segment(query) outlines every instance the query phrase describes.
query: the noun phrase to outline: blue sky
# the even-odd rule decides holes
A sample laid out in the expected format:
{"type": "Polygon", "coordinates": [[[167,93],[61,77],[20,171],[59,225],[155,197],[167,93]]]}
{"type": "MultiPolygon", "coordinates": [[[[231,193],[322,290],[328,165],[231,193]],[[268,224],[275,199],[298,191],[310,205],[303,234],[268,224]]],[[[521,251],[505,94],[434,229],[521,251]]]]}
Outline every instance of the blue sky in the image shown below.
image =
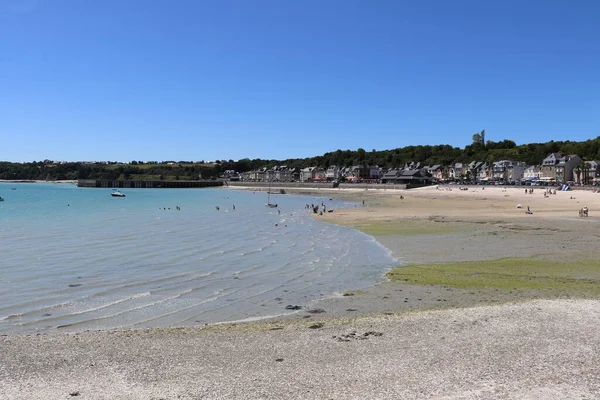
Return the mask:
{"type": "Polygon", "coordinates": [[[489,140],[511,139],[520,144],[552,140],[583,140],[600,136],[600,2],[595,0],[560,1],[554,0],[372,0],[189,0],[0,0],[0,160],[19,161],[44,160],[203,160],[253,158],[278,159],[314,156],[339,149],[381,150],[419,144],[449,144],[464,148],[475,132],[485,129],[489,140]]]}

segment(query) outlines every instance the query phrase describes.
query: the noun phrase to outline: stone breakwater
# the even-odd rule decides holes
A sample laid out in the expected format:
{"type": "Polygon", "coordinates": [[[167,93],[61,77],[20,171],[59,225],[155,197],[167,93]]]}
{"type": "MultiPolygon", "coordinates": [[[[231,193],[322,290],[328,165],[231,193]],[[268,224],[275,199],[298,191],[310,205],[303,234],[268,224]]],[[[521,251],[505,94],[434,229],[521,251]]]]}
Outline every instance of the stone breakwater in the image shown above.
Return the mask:
{"type": "Polygon", "coordinates": [[[218,187],[223,186],[223,181],[204,180],[198,181],[182,181],[178,180],[174,181],[168,181],[160,180],[156,181],[128,180],[90,180],[80,179],[77,183],[77,187],[94,188],[195,188],[218,187]]]}

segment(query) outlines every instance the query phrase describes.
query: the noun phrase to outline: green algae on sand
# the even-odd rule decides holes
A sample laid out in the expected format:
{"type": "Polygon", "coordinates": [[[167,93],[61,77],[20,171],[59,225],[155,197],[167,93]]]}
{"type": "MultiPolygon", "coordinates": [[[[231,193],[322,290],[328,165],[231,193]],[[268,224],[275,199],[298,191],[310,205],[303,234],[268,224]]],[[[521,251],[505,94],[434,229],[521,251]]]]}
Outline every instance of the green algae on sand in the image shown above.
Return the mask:
{"type": "Polygon", "coordinates": [[[556,296],[600,297],[600,260],[555,261],[521,258],[507,258],[498,260],[484,261],[476,261],[428,264],[413,264],[393,269],[387,275],[390,280],[419,285],[437,285],[465,289],[496,289],[509,291],[514,290],[531,290],[551,297],[556,296]]]}
{"type": "Polygon", "coordinates": [[[361,290],[357,289],[355,290],[345,290],[343,294],[343,296],[351,296],[364,294],[365,292],[361,290]]]}

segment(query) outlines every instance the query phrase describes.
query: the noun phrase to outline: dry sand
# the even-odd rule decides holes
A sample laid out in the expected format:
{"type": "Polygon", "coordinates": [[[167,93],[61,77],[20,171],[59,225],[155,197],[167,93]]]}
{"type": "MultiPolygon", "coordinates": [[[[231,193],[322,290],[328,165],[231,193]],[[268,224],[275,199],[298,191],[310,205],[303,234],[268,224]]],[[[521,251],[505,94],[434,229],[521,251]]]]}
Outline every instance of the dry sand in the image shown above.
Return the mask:
{"type": "MultiPolygon", "coordinates": [[[[386,282],[352,296],[330,299],[313,306],[327,311],[321,314],[298,313],[295,317],[260,324],[213,327],[122,332],[89,332],[77,335],[0,336],[0,398],[19,399],[81,398],[86,399],[269,399],[408,399],[415,398],[463,399],[516,398],[522,399],[569,398],[600,398],[600,300],[533,300],[523,302],[523,297],[481,293],[473,295],[457,289],[386,282]]],[[[587,259],[597,257],[598,224],[600,220],[600,194],[589,192],[560,192],[545,199],[542,188],[526,196],[524,188],[471,188],[464,192],[457,187],[406,191],[368,190],[318,190],[324,196],[365,202],[366,206],[331,212],[316,218],[365,230],[395,227],[399,230],[375,235],[402,262],[425,262],[483,260],[512,257],[587,259]],[[590,210],[589,218],[579,218],[577,210],[586,205],[590,210]],[[529,204],[533,215],[523,213],[529,204]]]]}
{"type": "Polygon", "coordinates": [[[424,312],[405,316],[366,318],[344,325],[330,325],[317,329],[289,325],[280,330],[174,330],[109,333],[89,333],[74,335],[2,338],[3,353],[0,374],[0,396],[4,399],[64,399],[75,397],[85,399],[478,399],[505,398],[538,399],[590,399],[600,397],[600,341],[598,333],[600,322],[600,301],[537,301],[524,304],[424,312]]]}

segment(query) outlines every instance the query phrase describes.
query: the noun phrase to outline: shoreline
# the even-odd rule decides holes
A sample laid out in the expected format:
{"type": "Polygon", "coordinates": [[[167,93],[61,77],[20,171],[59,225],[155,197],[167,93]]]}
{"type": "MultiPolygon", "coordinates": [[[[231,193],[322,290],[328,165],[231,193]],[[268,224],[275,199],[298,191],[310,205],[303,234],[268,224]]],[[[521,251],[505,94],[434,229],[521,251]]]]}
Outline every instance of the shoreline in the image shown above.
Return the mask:
{"type": "MultiPolygon", "coordinates": [[[[334,210],[326,215],[310,214],[313,219],[354,229],[370,236],[398,261],[398,265],[382,273],[381,280],[376,284],[329,295],[300,305],[301,309],[297,313],[274,315],[193,326],[188,327],[194,329],[229,325],[253,329],[253,324],[291,324],[315,321],[325,324],[329,320],[352,320],[382,315],[398,315],[421,311],[473,307],[542,299],[555,299],[561,297],[541,294],[531,290],[509,293],[481,289],[475,290],[447,286],[409,284],[389,279],[388,274],[398,267],[436,263],[479,261],[484,262],[507,258],[536,258],[549,259],[565,252],[565,242],[573,242],[569,236],[554,234],[554,239],[530,236],[530,232],[545,229],[557,231],[551,227],[557,221],[572,223],[573,218],[566,217],[563,209],[553,209],[547,214],[525,222],[522,210],[506,215],[506,198],[521,194],[521,187],[488,187],[485,198],[480,198],[486,189],[477,187],[469,193],[448,186],[440,188],[432,186],[413,189],[285,188],[291,194],[330,198],[357,203],[359,207],[334,210]],[[487,210],[488,216],[483,216],[472,208],[473,197],[477,200],[492,201],[497,210],[487,210]],[[489,236],[497,236],[512,250],[508,253],[496,246],[484,248],[489,236]],[[440,212],[438,201],[443,199],[452,212],[440,212]],[[420,251],[421,248],[435,248],[435,251],[420,251]],[[366,207],[360,207],[361,201],[366,201],[366,207]],[[528,243],[522,241],[524,236],[528,237],[528,243]]],[[[574,241],[573,250],[567,252],[571,256],[578,252],[590,253],[585,259],[600,255],[600,251],[590,251],[595,241],[574,241]]],[[[266,188],[236,186],[222,188],[226,190],[266,191],[266,188]]],[[[129,331],[125,329],[90,330],[98,333],[129,331]]],[[[36,334],[52,336],[75,333],[45,332],[36,334]]],[[[526,194],[527,199],[535,203],[540,198],[526,194]]],[[[584,219],[588,226],[597,216],[584,219]]],[[[596,196],[596,192],[577,192],[581,194],[596,196]]],[[[11,333],[10,337],[31,334],[11,333]]],[[[574,192],[558,193],[563,197],[574,192]]]]}
{"type": "Polygon", "coordinates": [[[565,283],[566,292],[547,292],[532,284],[555,278],[545,271],[555,271],[559,288],[567,278],[564,268],[576,274],[576,288],[600,280],[596,227],[600,218],[600,211],[593,208],[600,194],[589,192],[563,192],[544,197],[542,188],[526,195],[523,188],[489,188],[464,191],[429,188],[398,191],[319,189],[299,190],[307,194],[365,203],[366,207],[342,209],[313,218],[354,228],[372,236],[404,265],[433,266],[455,275],[444,276],[448,284],[418,284],[431,277],[420,273],[413,282],[387,280],[369,288],[349,292],[342,296],[319,301],[293,315],[256,321],[195,327],[83,332],[79,334],[23,335],[0,336],[6,351],[0,357],[0,394],[2,398],[59,398],[79,393],[84,398],[245,398],[343,399],[376,398],[576,398],[600,396],[596,362],[600,354],[600,301],[595,294],[587,299],[565,283]],[[524,287],[500,286],[480,279],[489,272],[463,273],[460,268],[498,268],[493,261],[530,259],[541,265],[541,277],[528,269],[524,287]],[[577,209],[589,206],[589,218],[578,217],[577,209]],[[456,279],[468,277],[469,286],[456,279]],[[524,214],[528,205],[534,214],[524,214]]]}
{"type": "MultiPolygon", "coordinates": [[[[563,258],[575,262],[595,260],[600,254],[595,248],[594,227],[599,218],[595,212],[586,218],[577,217],[577,210],[584,204],[593,204],[595,198],[600,199],[600,194],[589,192],[564,192],[544,197],[544,190],[538,189],[527,195],[518,188],[490,188],[465,191],[430,188],[386,191],[366,190],[348,191],[344,189],[296,190],[289,192],[313,195],[326,194],[339,200],[366,201],[367,207],[349,208],[322,215],[312,215],[315,219],[356,229],[371,236],[389,251],[402,266],[436,264],[478,262],[485,267],[498,259],[510,259],[512,263],[527,259],[542,260],[550,265],[563,258]],[[527,203],[531,204],[532,215],[525,214],[527,203]],[[479,208],[479,203],[490,203],[490,207],[479,208]],[[446,205],[446,210],[440,208],[440,201],[446,205]],[[515,206],[522,203],[522,209],[515,206]]],[[[550,293],[535,289],[535,285],[514,291],[497,288],[464,288],[440,285],[421,285],[392,281],[386,276],[378,284],[356,291],[349,296],[331,297],[317,301],[310,307],[324,310],[335,317],[352,318],[391,314],[401,314],[428,310],[460,308],[544,299],[569,298],[590,294],[576,290],[569,292],[550,293]]],[[[310,315],[306,310],[288,318],[327,321],[328,314],[310,315]]],[[[600,278],[593,270],[591,279],[600,278]]]]}
{"type": "MultiPolygon", "coordinates": [[[[315,220],[352,228],[370,236],[396,260],[399,266],[454,262],[491,261],[506,258],[551,258],[563,253],[573,254],[584,252],[600,256],[600,251],[590,252],[595,244],[592,236],[585,240],[572,241],[569,229],[561,234],[552,226],[559,220],[572,224],[571,218],[563,217],[564,210],[551,210],[555,215],[537,215],[537,205],[542,198],[531,195],[524,196],[535,205],[536,214],[525,221],[524,209],[509,209],[506,204],[513,195],[520,201],[521,188],[477,188],[470,192],[431,187],[408,190],[390,189],[298,188],[287,189],[290,194],[307,195],[354,202],[359,207],[339,209],[322,215],[310,214],[315,220]],[[473,206],[473,202],[490,202],[497,210],[484,208],[488,216],[481,216],[473,206]],[[486,245],[490,237],[501,241],[512,250],[506,252],[503,247],[486,245]],[[554,233],[552,238],[537,234],[542,228],[554,233]],[[450,212],[440,209],[440,201],[444,202],[450,212]],[[574,247],[570,252],[565,250],[565,242],[574,247]],[[367,207],[359,206],[364,199],[367,207]],[[522,242],[525,236],[529,242],[522,242]]],[[[391,281],[383,270],[379,283],[337,293],[299,305],[302,309],[292,314],[282,314],[213,323],[207,326],[226,325],[248,326],[250,330],[253,324],[269,323],[324,322],[336,319],[352,319],[393,314],[399,315],[419,311],[489,305],[546,298],[553,299],[558,297],[527,290],[509,294],[496,290],[479,289],[475,290],[437,285],[419,285],[391,281]]],[[[267,188],[236,186],[222,189],[259,191],[267,188]]],[[[589,218],[575,220],[589,226],[598,217],[592,214],[589,218]]],[[[93,330],[99,332],[126,331],[126,329],[117,329],[93,330]]],[[[567,197],[572,197],[573,192],[565,192],[554,196],[567,197]]],[[[52,336],[66,334],[58,331],[42,333],[52,336]]],[[[578,192],[590,196],[597,196],[590,192],[578,192]]],[[[204,324],[191,327],[203,328],[204,324]]],[[[9,335],[29,335],[19,333],[9,335]]],[[[397,267],[391,266],[390,271],[397,267]]]]}

